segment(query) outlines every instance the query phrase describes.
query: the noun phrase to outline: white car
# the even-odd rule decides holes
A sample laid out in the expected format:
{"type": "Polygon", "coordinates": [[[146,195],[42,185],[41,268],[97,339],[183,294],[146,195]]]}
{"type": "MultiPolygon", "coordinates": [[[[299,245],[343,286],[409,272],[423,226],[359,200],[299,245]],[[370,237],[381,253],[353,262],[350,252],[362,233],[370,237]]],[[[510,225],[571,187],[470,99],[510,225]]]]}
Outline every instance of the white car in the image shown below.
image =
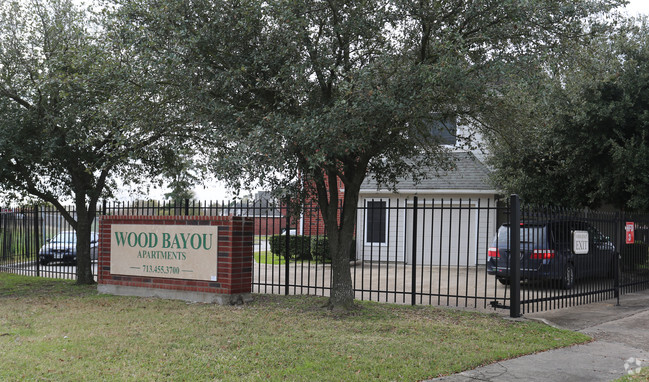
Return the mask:
{"type": "MultiPolygon", "coordinates": [[[[54,261],[76,264],[76,252],[77,254],[76,245],[77,235],[75,231],[63,231],[58,233],[55,237],[49,240],[39,251],[39,260],[42,266],[54,261]]],[[[91,232],[91,259],[96,261],[98,250],[98,236],[96,232],[91,232]]]]}

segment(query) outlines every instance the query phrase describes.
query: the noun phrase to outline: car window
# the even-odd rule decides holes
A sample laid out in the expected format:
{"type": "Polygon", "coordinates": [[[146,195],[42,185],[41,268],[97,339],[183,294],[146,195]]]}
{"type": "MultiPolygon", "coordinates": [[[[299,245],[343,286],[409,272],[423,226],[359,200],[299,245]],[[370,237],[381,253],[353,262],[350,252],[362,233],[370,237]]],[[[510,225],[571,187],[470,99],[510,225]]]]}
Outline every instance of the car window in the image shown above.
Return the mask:
{"type": "Polygon", "coordinates": [[[551,234],[557,244],[567,244],[571,243],[573,231],[588,231],[590,242],[603,242],[608,241],[608,238],[591,225],[585,222],[579,221],[562,221],[558,222],[551,223],[551,234]]]}
{"type": "MultiPolygon", "coordinates": [[[[525,225],[520,227],[520,239],[521,245],[529,244],[533,244],[546,243],[546,230],[544,226],[534,225],[525,225]]],[[[499,247],[504,247],[508,246],[510,234],[509,233],[509,226],[500,226],[498,233],[497,240],[499,247]]]]}
{"type": "Polygon", "coordinates": [[[56,243],[75,243],[76,241],[76,233],[72,232],[62,232],[64,233],[60,233],[54,237],[51,241],[51,242],[56,243]]]}
{"type": "Polygon", "coordinates": [[[560,222],[556,222],[551,225],[551,233],[553,238],[556,243],[561,244],[565,244],[570,243],[571,239],[571,230],[574,229],[570,223],[571,222],[564,221],[560,222]]]}
{"type": "Polygon", "coordinates": [[[579,221],[560,221],[552,223],[551,227],[552,236],[557,244],[568,244],[572,242],[572,231],[589,231],[589,237],[593,237],[592,236],[591,228],[587,223],[579,221]]]}
{"type": "Polygon", "coordinates": [[[595,227],[588,225],[587,229],[589,233],[590,238],[595,242],[606,242],[608,239],[595,228],[595,227]]]}

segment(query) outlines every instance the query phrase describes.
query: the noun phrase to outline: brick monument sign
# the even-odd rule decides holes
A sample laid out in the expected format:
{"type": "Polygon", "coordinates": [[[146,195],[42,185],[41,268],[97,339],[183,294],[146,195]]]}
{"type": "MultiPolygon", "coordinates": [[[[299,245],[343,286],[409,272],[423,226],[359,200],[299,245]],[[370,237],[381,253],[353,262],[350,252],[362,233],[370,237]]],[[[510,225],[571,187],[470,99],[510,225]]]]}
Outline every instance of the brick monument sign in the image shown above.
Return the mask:
{"type": "Polygon", "coordinates": [[[155,297],[224,304],[242,303],[251,299],[254,221],[250,218],[227,216],[212,217],[202,216],[102,216],[99,229],[100,241],[98,260],[98,293],[148,297],[155,297]]]}

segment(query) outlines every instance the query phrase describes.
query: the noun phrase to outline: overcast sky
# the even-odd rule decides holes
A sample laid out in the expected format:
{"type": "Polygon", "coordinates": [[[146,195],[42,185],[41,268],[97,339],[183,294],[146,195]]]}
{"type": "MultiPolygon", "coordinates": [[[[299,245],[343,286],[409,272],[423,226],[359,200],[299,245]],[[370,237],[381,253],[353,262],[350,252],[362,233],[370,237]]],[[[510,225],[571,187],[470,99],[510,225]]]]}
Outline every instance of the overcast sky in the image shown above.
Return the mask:
{"type": "Polygon", "coordinates": [[[634,16],[639,13],[646,15],[649,15],[649,0],[630,0],[629,5],[626,7],[630,14],[630,15],[634,16]]]}

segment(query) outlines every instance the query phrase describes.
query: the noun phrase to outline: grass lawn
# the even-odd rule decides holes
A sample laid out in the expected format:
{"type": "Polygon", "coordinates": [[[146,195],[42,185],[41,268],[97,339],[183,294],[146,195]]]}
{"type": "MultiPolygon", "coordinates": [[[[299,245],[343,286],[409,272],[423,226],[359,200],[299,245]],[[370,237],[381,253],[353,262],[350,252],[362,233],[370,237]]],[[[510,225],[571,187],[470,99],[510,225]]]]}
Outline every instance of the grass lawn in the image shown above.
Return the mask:
{"type": "Polygon", "coordinates": [[[35,278],[0,273],[0,381],[40,380],[55,381],[98,380],[121,381],[253,381],[260,380],[319,381],[387,380],[414,381],[449,374],[519,355],[590,341],[588,336],[575,332],[560,330],[534,322],[506,320],[496,315],[420,306],[415,307],[359,301],[357,310],[349,312],[330,312],[321,308],[326,300],[318,297],[254,295],[254,302],[241,306],[223,306],[157,299],[98,295],[95,286],[77,286],[70,281],[35,278]]]}
{"type": "MultiPolygon", "coordinates": [[[[270,251],[262,251],[260,252],[254,252],[254,261],[261,264],[282,265],[286,263],[284,257],[275,254],[270,251]]],[[[331,264],[330,260],[322,262],[323,261],[307,260],[291,260],[290,263],[306,263],[310,262],[315,265],[316,264],[320,265],[324,263],[325,264],[331,264]]]]}
{"type": "Polygon", "coordinates": [[[283,256],[276,255],[270,251],[261,251],[254,253],[254,261],[257,263],[278,265],[285,264],[285,260],[283,256]]]}
{"type": "Polygon", "coordinates": [[[644,382],[649,381],[649,368],[645,368],[647,367],[641,369],[639,373],[635,371],[635,368],[632,373],[616,380],[616,382],[632,382],[630,381],[644,382]]]}
{"type": "Polygon", "coordinates": [[[267,239],[273,235],[255,235],[254,238],[254,244],[259,244],[263,241],[264,242],[270,239],[267,239]]]}

